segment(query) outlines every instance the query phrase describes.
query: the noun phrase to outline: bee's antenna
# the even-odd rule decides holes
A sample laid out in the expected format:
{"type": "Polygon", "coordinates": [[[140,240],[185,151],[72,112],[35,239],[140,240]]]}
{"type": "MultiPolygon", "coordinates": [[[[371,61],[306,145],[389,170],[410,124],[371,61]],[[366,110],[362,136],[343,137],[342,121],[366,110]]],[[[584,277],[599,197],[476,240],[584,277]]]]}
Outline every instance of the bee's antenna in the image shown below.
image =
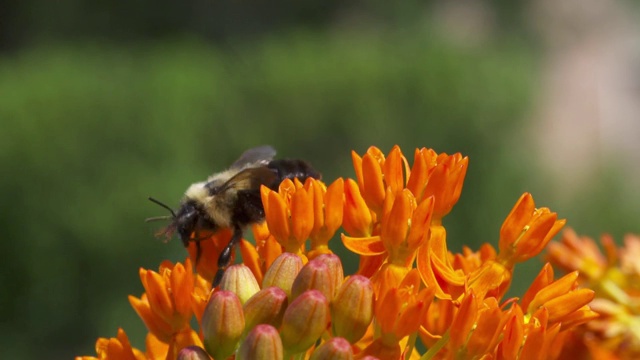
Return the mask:
{"type": "MultiPolygon", "coordinates": [[[[174,211],[170,207],[163,203],[151,197],[148,198],[148,199],[153,202],[162,207],[166,209],[171,213],[173,218],[176,218],[176,215],[174,211]]],[[[158,217],[154,218],[150,218],[145,221],[154,221],[151,219],[161,219],[164,217],[158,217]]],[[[168,216],[165,218],[169,218],[168,216]]]]}
{"type": "Polygon", "coordinates": [[[159,216],[147,218],[146,217],[145,222],[150,222],[162,220],[166,220],[174,218],[173,216],[168,215],[166,216],[159,216]]]}

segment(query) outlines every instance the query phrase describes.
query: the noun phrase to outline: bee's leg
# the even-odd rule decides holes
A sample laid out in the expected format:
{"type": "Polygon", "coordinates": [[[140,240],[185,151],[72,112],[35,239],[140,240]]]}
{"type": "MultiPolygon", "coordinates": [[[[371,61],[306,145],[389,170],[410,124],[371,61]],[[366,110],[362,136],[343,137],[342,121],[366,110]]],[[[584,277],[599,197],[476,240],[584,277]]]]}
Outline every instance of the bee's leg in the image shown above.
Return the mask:
{"type": "Polygon", "coordinates": [[[242,237],[243,232],[241,228],[236,227],[233,231],[232,237],[227,245],[222,251],[219,256],[218,261],[218,269],[215,276],[213,280],[212,287],[217,287],[219,284],[226,269],[230,263],[232,251],[237,243],[238,243],[242,237]]]}

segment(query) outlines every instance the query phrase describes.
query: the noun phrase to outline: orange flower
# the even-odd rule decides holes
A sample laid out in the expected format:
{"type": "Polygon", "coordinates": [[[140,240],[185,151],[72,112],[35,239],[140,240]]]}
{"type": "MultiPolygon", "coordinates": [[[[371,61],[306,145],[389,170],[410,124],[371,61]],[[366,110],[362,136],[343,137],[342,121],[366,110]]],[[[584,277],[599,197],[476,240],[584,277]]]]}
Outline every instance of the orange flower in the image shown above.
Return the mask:
{"type": "Polygon", "coordinates": [[[564,225],[566,220],[557,220],[557,214],[551,211],[547,208],[536,208],[532,197],[529,193],[524,193],[520,198],[504,222],[500,231],[499,250],[500,248],[499,260],[509,267],[513,266],[516,262],[521,262],[539,254],[547,244],[559,231],[564,225]]]}
{"type": "Polygon", "coordinates": [[[489,298],[483,301],[472,292],[474,291],[469,291],[465,295],[455,316],[449,330],[449,334],[450,338],[446,345],[445,353],[455,354],[454,358],[465,359],[469,359],[480,358],[484,355],[493,354],[501,338],[502,330],[508,318],[503,312],[495,298],[489,298]]]}
{"type": "Polygon", "coordinates": [[[146,339],[146,347],[147,357],[150,359],[165,359],[170,360],[177,359],[181,349],[191,346],[197,346],[202,347],[202,341],[196,332],[190,328],[186,328],[176,333],[172,336],[172,340],[167,343],[160,340],[152,333],[148,333],[146,339]]]}
{"type": "Polygon", "coordinates": [[[343,227],[348,234],[355,237],[369,237],[373,235],[376,216],[367,206],[366,202],[362,196],[357,183],[351,179],[347,179],[344,185],[344,192],[345,200],[343,214],[343,227]]]}
{"type": "Polygon", "coordinates": [[[310,177],[307,181],[313,194],[314,220],[314,225],[310,235],[311,241],[311,248],[309,254],[310,259],[322,254],[328,254],[332,253],[328,246],[328,241],[332,238],[336,231],[341,225],[343,220],[344,186],[344,182],[342,178],[337,179],[326,189],[323,183],[310,177]]]}
{"type": "Polygon", "coordinates": [[[367,205],[373,212],[380,214],[384,202],[386,190],[390,187],[392,194],[407,188],[420,201],[431,196],[435,196],[434,221],[439,224],[441,218],[448,214],[458,200],[460,196],[468,164],[468,158],[458,153],[451,155],[445,153],[437,154],[434,150],[424,148],[415,150],[413,167],[409,168],[408,161],[396,144],[392,149],[387,157],[376,147],[370,147],[362,158],[352,151],[352,157],[360,190],[367,205]]]}
{"type": "Polygon", "coordinates": [[[194,286],[194,278],[190,259],[186,259],[185,266],[179,263],[174,265],[167,261],[163,262],[158,273],[140,268],[140,277],[146,292],[140,299],[129,295],[129,300],[134,309],[145,323],[150,332],[154,333],[161,341],[168,343],[172,340],[174,334],[190,327],[189,322],[192,316],[191,297],[194,286]]]}
{"type": "Polygon", "coordinates": [[[402,161],[404,158],[398,146],[394,146],[389,155],[389,159],[387,161],[384,155],[378,148],[371,146],[362,158],[354,152],[352,152],[352,158],[358,181],[360,191],[368,207],[375,213],[380,214],[384,200],[387,187],[391,187],[394,192],[403,188],[402,161]]]}
{"type": "Polygon", "coordinates": [[[548,321],[548,313],[546,309],[541,309],[541,311],[528,322],[526,331],[527,335],[525,338],[520,354],[519,359],[527,360],[532,359],[553,359],[555,357],[551,355],[557,352],[551,346],[561,328],[561,324],[557,323],[552,325],[548,321]]]}
{"type": "MultiPolygon", "coordinates": [[[[437,155],[435,161],[435,165],[431,170],[424,191],[422,195],[416,194],[419,199],[433,196],[435,199],[434,213],[433,220],[435,224],[440,224],[442,218],[449,213],[460,197],[468,165],[468,157],[464,157],[459,153],[449,155],[442,153],[437,155]]],[[[434,150],[424,148],[420,150],[420,155],[426,159],[433,159],[435,155],[434,150]]],[[[434,160],[424,160],[428,163],[434,160]]],[[[414,164],[414,169],[417,165],[418,164],[414,164]]]]}
{"type": "Polygon", "coordinates": [[[458,308],[453,303],[451,300],[441,300],[436,298],[430,305],[424,317],[423,317],[419,331],[419,335],[424,345],[430,349],[434,347],[439,340],[440,340],[450,327],[458,308]]]}
{"type": "Polygon", "coordinates": [[[368,256],[386,253],[388,262],[398,266],[410,268],[416,256],[416,250],[426,239],[429,233],[429,227],[433,205],[433,197],[427,198],[417,205],[411,192],[405,189],[394,196],[389,189],[385,201],[380,235],[373,236],[368,238],[354,238],[343,235],[342,240],[346,247],[357,254],[368,256]]]}
{"type": "Polygon", "coordinates": [[[260,189],[265,212],[266,221],[271,233],[284,248],[286,252],[298,254],[302,254],[304,243],[309,237],[314,226],[313,190],[310,188],[315,181],[306,181],[304,187],[296,178],[294,182],[286,178],[279,186],[279,191],[276,192],[264,186],[260,189]]]}
{"type": "Polygon", "coordinates": [[[597,317],[596,313],[585,307],[594,297],[595,291],[588,289],[577,289],[577,284],[578,272],[571,273],[553,282],[553,270],[549,264],[546,264],[523,297],[522,302],[522,308],[527,309],[527,313],[534,316],[544,309],[547,318],[550,323],[562,323],[564,329],[581,324],[597,317]]]}
{"type": "MultiPolygon", "coordinates": [[[[640,238],[632,235],[625,236],[624,247],[618,249],[610,236],[602,236],[601,242],[606,253],[602,254],[593,240],[586,237],[578,237],[572,230],[566,230],[560,243],[550,243],[548,257],[552,263],[567,271],[581,271],[577,280],[583,288],[591,288],[596,291],[595,298],[586,309],[582,308],[571,316],[584,324],[583,318],[593,316],[593,311],[600,316],[596,319],[588,322],[579,328],[579,336],[572,343],[571,351],[588,353],[593,358],[640,358],[640,292],[637,285],[640,278],[640,267],[637,260],[640,256],[640,238]]],[[[563,322],[570,322],[568,318],[563,322]]]]}
{"type": "Polygon", "coordinates": [[[420,326],[423,316],[433,299],[433,290],[424,288],[420,289],[421,282],[418,272],[414,269],[407,274],[398,287],[386,289],[381,289],[376,301],[374,311],[377,322],[380,327],[382,341],[386,344],[395,344],[401,339],[417,331],[420,326]]]}
{"type": "Polygon", "coordinates": [[[499,305],[495,298],[489,298],[480,304],[476,318],[475,327],[466,342],[465,349],[465,354],[464,358],[479,358],[486,354],[490,354],[494,352],[499,341],[502,340],[501,335],[508,318],[506,314],[501,310],[499,305]]]}
{"type": "Polygon", "coordinates": [[[148,358],[141,351],[132,347],[126,334],[123,329],[119,328],[116,338],[99,338],[96,343],[95,348],[98,357],[92,357],[88,356],[76,357],[75,360],[98,360],[96,359],[105,360],[142,360],[148,358]]]}
{"type": "Polygon", "coordinates": [[[447,250],[446,241],[446,232],[444,227],[440,226],[432,226],[430,229],[430,236],[427,242],[418,249],[417,258],[417,267],[423,280],[428,287],[435,289],[435,296],[440,299],[456,299],[463,294],[467,276],[461,269],[457,269],[452,266],[452,257],[447,250]]]}

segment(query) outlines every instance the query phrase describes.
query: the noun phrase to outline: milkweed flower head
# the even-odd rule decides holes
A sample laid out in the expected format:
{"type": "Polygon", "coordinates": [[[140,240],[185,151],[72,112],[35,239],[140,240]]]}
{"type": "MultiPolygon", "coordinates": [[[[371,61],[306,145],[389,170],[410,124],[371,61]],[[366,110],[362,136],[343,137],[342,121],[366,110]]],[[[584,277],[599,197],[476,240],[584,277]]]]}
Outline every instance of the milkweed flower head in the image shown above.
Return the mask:
{"type": "MultiPolygon", "coordinates": [[[[441,219],[450,214],[461,196],[469,159],[458,153],[451,155],[424,148],[414,150],[411,162],[397,145],[387,154],[373,146],[362,155],[351,152],[356,177],[335,179],[328,185],[317,179],[284,180],[276,190],[262,187],[260,191],[266,222],[252,226],[254,241],[240,240],[239,253],[243,263],[228,267],[217,289],[210,286],[217,269],[217,258],[230,236],[230,231],[219,232],[200,240],[203,254],[195,266],[195,247],[190,245],[188,258],[182,263],[162,263],[158,272],[141,268],[140,276],[145,292],[139,297],[129,296],[130,303],[148,328],[145,351],[132,347],[122,329],[114,339],[100,338],[96,345],[97,359],[394,359],[558,359],[565,348],[574,347],[585,328],[615,317],[616,311],[607,303],[596,304],[590,283],[605,288],[608,274],[616,280],[627,300],[631,299],[633,274],[639,276],[637,264],[623,256],[619,258],[620,270],[613,274],[612,255],[602,256],[592,247],[582,248],[568,241],[564,247],[549,245],[550,258],[526,292],[518,297],[506,298],[517,265],[539,255],[565,223],[549,208],[537,208],[530,193],[523,193],[505,220],[494,244],[486,243],[476,250],[464,246],[460,254],[449,251],[446,230],[441,219]],[[334,253],[336,241],[341,241],[345,248],[360,259],[357,272],[345,275],[342,264],[347,255],[334,253]],[[556,278],[552,264],[569,272],[556,278]],[[566,253],[571,251],[573,259],[567,259],[566,253]]],[[[600,330],[618,334],[619,344],[633,336],[601,326],[600,330]]],[[[640,253],[640,247],[630,240],[629,248],[640,253]]]]}
{"type": "Polygon", "coordinates": [[[640,358],[640,286],[640,268],[638,260],[640,256],[640,236],[629,234],[624,237],[622,246],[618,247],[611,236],[605,235],[600,238],[601,249],[593,239],[579,235],[571,229],[566,229],[559,242],[551,242],[547,248],[546,256],[550,263],[566,272],[575,279],[579,287],[584,290],[593,289],[595,297],[590,306],[591,311],[599,315],[596,319],[577,327],[568,340],[564,354],[574,353],[581,354],[584,358],[601,359],[629,359],[640,358]]]}

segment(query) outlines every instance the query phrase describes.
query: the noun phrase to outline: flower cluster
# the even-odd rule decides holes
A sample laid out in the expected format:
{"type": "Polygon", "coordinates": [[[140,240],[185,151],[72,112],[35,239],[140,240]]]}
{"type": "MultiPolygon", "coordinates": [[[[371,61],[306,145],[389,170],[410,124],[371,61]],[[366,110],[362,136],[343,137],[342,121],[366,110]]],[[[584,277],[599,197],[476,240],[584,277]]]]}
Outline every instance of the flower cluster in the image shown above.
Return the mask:
{"type": "Polygon", "coordinates": [[[555,359],[571,341],[574,329],[599,316],[589,306],[595,291],[578,287],[582,267],[556,280],[552,266],[547,263],[522,298],[503,298],[512,283],[514,266],[539,254],[566,223],[547,208],[536,208],[531,194],[523,194],[501,226],[497,249],[486,243],[475,252],[465,247],[461,253],[452,253],[447,246],[446,230],[442,221],[460,198],[469,160],[460,154],[449,155],[424,148],[415,150],[412,165],[397,145],[387,154],[372,146],[364,155],[352,154],[356,179],[337,179],[328,186],[310,177],[305,182],[285,180],[276,191],[263,187],[261,193],[266,222],[252,227],[256,245],[243,239],[239,248],[244,263],[227,268],[219,287],[212,289],[210,280],[217,269],[216,258],[231,234],[223,231],[202,242],[203,255],[194,274],[192,264],[195,255],[193,248],[184,264],[163,263],[158,272],[141,269],[140,276],[146,292],[140,298],[130,297],[130,302],[149,330],[144,353],[131,347],[122,329],[115,339],[99,339],[95,347],[99,359],[326,359],[555,359]],[[360,257],[358,272],[345,278],[341,258],[331,251],[330,241],[341,227],[343,246],[360,257]],[[193,316],[199,328],[191,328],[193,316]]]}
{"type": "Polygon", "coordinates": [[[617,248],[612,236],[603,236],[600,241],[605,253],[601,252],[595,241],[587,237],[579,237],[573,230],[567,229],[563,234],[561,241],[549,244],[546,255],[553,265],[568,272],[579,272],[578,281],[581,287],[593,289],[595,293],[595,298],[590,305],[593,311],[599,314],[599,318],[582,325],[572,334],[564,351],[568,354],[581,354],[582,358],[605,359],[631,359],[640,358],[640,261],[640,237],[628,234],[624,239],[624,246],[617,248]]]}

